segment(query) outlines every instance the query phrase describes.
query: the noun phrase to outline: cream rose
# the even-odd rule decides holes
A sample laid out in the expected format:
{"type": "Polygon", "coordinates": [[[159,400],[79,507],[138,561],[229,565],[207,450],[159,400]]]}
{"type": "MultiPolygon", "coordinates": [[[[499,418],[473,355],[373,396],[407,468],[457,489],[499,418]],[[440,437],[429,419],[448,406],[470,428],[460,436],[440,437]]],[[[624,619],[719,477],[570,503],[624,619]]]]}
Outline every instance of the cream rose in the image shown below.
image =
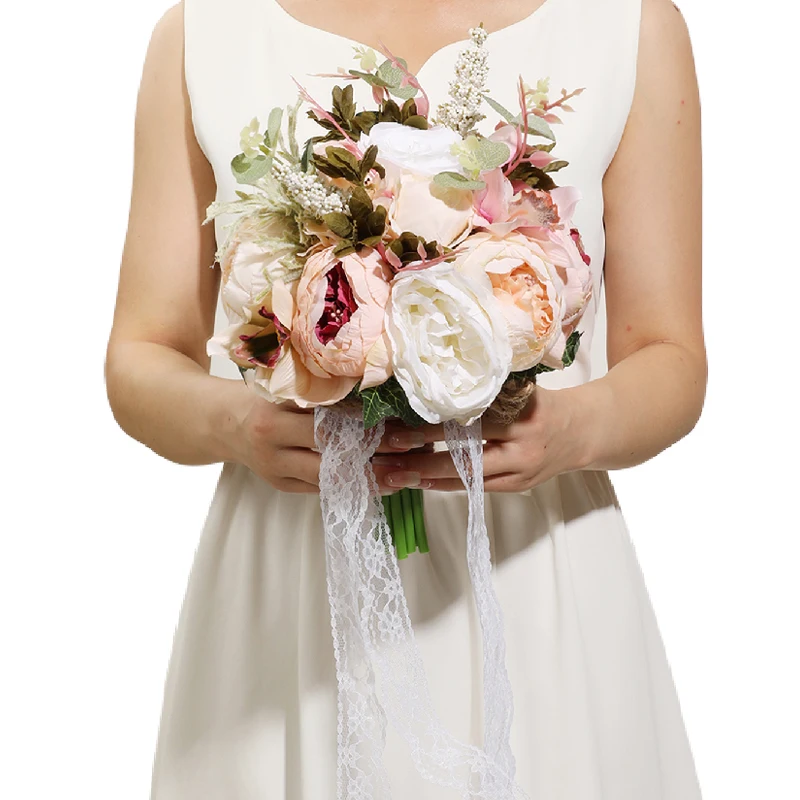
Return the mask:
{"type": "Polygon", "coordinates": [[[474,279],[487,275],[508,327],[513,355],[511,369],[516,372],[529,369],[542,361],[561,336],[564,313],[563,282],[549,253],[539,242],[518,233],[512,233],[502,238],[493,236],[490,232],[480,232],[470,237],[463,245],[466,251],[455,259],[455,268],[474,279]]]}
{"type": "Polygon", "coordinates": [[[387,331],[392,353],[392,368],[412,407],[426,422],[439,423],[449,418],[469,425],[488,408],[500,390],[510,371],[512,354],[504,317],[486,274],[471,277],[454,269],[452,264],[441,263],[428,268],[399,274],[394,280],[387,310],[387,331]]]}

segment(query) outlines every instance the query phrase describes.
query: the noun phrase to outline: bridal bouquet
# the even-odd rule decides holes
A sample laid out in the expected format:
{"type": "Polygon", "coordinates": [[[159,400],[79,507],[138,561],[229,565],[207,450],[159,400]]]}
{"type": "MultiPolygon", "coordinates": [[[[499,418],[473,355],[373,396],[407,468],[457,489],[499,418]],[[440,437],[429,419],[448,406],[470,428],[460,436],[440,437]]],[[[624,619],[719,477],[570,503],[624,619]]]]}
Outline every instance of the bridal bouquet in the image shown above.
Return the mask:
{"type": "Polygon", "coordinates": [[[300,86],[294,106],[273,109],[264,127],[256,117],[241,131],[241,150],[231,162],[239,199],[210,205],[205,223],[221,214],[233,215],[229,236],[216,254],[222,269],[221,298],[231,325],[208,342],[208,354],[229,356],[252,389],[272,401],[314,408],[317,439],[323,456],[320,488],[327,543],[329,591],[340,684],[340,782],[369,788],[361,797],[380,797],[379,753],[384,712],[404,731],[420,771],[447,785],[471,785],[472,797],[506,797],[513,788],[513,762],[507,743],[511,704],[496,600],[491,589],[488,541],[484,525],[480,422],[483,415],[510,422],[529,399],[537,374],[571,365],[579,344],[578,324],[593,290],[589,261],[572,218],[580,191],[556,184],[554,177],[568,163],[555,157],[553,125],[581,88],[550,102],[548,79],[531,86],[518,79],[518,110],[510,111],[487,93],[487,32],[479,25],[458,58],[449,96],[432,114],[428,95],[402,59],[385,50],[383,61],[369,48],[356,48],[357,69],[340,70],[327,108],[300,86]],[[377,487],[369,460],[379,443],[385,418],[398,418],[407,424],[444,423],[448,445],[470,496],[470,568],[484,630],[488,735],[483,750],[459,743],[440,730],[426,687],[389,538],[399,558],[428,547],[419,490],[405,490],[375,503],[377,487]],[[303,105],[320,132],[303,142],[297,140],[298,116],[303,105]],[[354,678],[359,663],[386,679],[382,702],[369,678],[354,678]],[[354,100],[354,81],[369,84],[374,107],[359,109],[354,100]],[[485,106],[497,116],[489,135],[478,132],[485,106]],[[373,770],[364,770],[364,752],[372,753],[373,770]],[[422,734],[412,734],[409,720],[422,724],[422,734]]]}

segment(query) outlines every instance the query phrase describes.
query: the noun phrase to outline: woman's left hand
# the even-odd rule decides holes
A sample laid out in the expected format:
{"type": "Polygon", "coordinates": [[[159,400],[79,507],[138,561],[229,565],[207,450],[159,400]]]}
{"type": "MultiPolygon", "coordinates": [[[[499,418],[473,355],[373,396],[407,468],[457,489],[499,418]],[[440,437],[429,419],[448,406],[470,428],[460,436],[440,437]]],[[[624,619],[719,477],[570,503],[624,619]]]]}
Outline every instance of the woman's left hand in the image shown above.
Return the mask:
{"type": "MultiPolygon", "coordinates": [[[[486,492],[521,492],[536,486],[561,473],[584,468],[590,463],[586,431],[579,421],[580,386],[573,389],[549,390],[537,386],[529,402],[517,420],[508,426],[485,422],[482,428],[484,443],[484,487],[486,492]]],[[[415,428],[393,420],[387,422],[384,440],[389,446],[398,448],[398,454],[383,453],[374,457],[372,461],[381,490],[390,492],[406,487],[450,491],[464,490],[463,485],[449,452],[399,452],[444,440],[443,425],[427,425],[415,428]]]]}

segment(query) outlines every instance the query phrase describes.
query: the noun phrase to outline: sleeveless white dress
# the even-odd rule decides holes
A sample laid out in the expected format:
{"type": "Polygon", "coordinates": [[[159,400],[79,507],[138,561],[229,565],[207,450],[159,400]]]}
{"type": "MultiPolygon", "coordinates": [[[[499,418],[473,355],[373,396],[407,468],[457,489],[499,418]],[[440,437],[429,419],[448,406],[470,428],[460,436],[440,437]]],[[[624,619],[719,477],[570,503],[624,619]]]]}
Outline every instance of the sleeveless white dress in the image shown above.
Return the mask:
{"type": "MultiPolygon", "coordinates": [[[[519,784],[533,800],[697,800],[700,790],[671,672],[637,558],[607,472],[581,471],[560,476],[520,494],[488,493],[486,515],[495,566],[494,582],[504,614],[508,669],[516,703],[511,737],[519,784]]],[[[331,800],[336,797],[337,696],[318,496],[280,493],[241,465],[226,462],[222,469],[194,560],[168,667],[150,800],[331,800]]],[[[596,300],[581,321],[585,335],[574,366],[540,377],[545,388],[577,384],[604,370],[604,321],[601,285],[604,250],[602,179],[622,135],[633,96],[642,0],[547,0],[526,19],[488,36],[490,93],[513,109],[518,74],[530,84],[549,75],[553,92],[586,87],[557,131],[557,156],[570,162],[557,181],[583,191],[574,216],[594,271],[596,300]]],[[[219,200],[235,198],[229,160],[239,151],[239,131],[256,115],[263,125],[271,108],[295,102],[294,76],[326,105],[334,80],[310,75],[351,67],[355,41],[299,22],[273,0],[185,0],[185,67],[196,136],[216,175],[219,200]]],[[[449,730],[460,739],[480,745],[482,701],[480,635],[466,567],[466,493],[427,492],[424,500],[431,552],[401,561],[402,580],[437,709],[449,730]]],[[[454,795],[419,778],[402,741],[390,731],[385,758],[395,798],[444,799],[454,795]]],[[[434,106],[444,98],[463,41],[438,49],[417,73],[434,106]]],[[[241,380],[234,366],[213,362],[212,373],[241,380]]],[[[311,120],[301,119],[299,139],[318,132],[311,120]]],[[[366,86],[355,85],[357,99],[370,103],[366,86]]],[[[218,242],[228,218],[215,219],[218,242]]],[[[217,329],[227,323],[219,308],[217,329]]]]}

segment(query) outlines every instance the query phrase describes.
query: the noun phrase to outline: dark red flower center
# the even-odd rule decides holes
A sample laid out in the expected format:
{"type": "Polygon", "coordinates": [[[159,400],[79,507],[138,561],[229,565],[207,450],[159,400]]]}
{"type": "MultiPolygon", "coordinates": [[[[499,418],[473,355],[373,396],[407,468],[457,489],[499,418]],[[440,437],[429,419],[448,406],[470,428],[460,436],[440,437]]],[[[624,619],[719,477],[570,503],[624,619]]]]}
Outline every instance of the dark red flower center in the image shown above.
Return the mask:
{"type": "Polygon", "coordinates": [[[315,328],[316,334],[320,342],[324,345],[334,339],[338,332],[349,320],[358,307],[355,301],[352,290],[341,263],[337,262],[326,274],[327,284],[324,309],[315,328]]]}
{"type": "Polygon", "coordinates": [[[255,334],[243,334],[238,337],[242,343],[234,350],[237,356],[257,366],[265,366],[269,368],[274,368],[281,355],[283,343],[289,338],[289,331],[284,327],[273,313],[269,312],[262,306],[259,310],[259,315],[265,318],[272,324],[255,334]]]}
{"type": "Polygon", "coordinates": [[[581,237],[577,228],[570,228],[570,235],[576,245],[583,260],[588,267],[591,263],[591,259],[585,251],[583,245],[581,237]]]}

